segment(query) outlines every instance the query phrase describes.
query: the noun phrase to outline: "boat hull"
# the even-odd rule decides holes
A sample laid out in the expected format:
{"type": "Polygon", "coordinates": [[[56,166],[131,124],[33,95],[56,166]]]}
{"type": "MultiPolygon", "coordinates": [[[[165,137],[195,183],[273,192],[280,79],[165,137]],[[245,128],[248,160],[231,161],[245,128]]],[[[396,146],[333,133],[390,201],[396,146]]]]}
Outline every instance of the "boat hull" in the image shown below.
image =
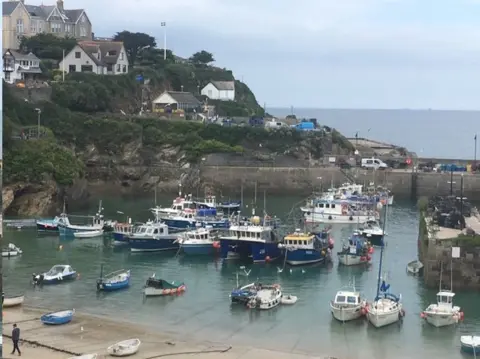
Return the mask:
{"type": "Polygon", "coordinates": [[[368,240],[373,246],[382,246],[383,244],[384,235],[376,234],[371,234],[363,233],[362,231],[362,236],[368,240]]]}
{"type": "Polygon", "coordinates": [[[134,238],[128,237],[128,241],[130,248],[131,252],[153,252],[158,251],[177,250],[179,249],[178,236],[174,235],[169,235],[158,239],[148,238],[134,238]]]}
{"type": "Polygon", "coordinates": [[[339,262],[341,264],[347,266],[352,266],[356,265],[367,264],[368,262],[368,257],[358,256],[359,255],[342,254],[338,254],[339,262]]]}
{"type": "Polygon", "coordinates": [[[70,323],[73,318],[73,316],[75,312],[75,310],[71,310],[67,311],[64,311],[65,315],[58,315],[62,312],[52,313],[42,315],[40,319],[43,324],[48,325],[60,325],[70,323]]]}
{"type": "Polygon", "coordinates": [[[21,254],[19,251],[15,250],[9,250],[7,251],[2,251],[2,257],[15,257],[21,254]]]}
{"type": "Polygon", "coordinates": [[[214,250],[213,243],[206,243],[204,244],[182,244],[182,248],[184,253],[188,255],[209,255],[214,253],[214,250]]]}
{"type": "Polygon", "coordinates": [[[75,280],[77,276],[77,272],[74,272],[67,275],[59,277],[51,278],[45,278],[35,284],[42,285],[51,285],[58,284],[70,281],[75,280]]]}
{"type": "Polygon", "coordinates": [[[461,336],[460,340],[461,344],[461,351],[470,354],[474,354],[476,355],[480,354],[480,337],[472,336],[461,336]]]}
{"type": "Polygon", "coordinates": [[[57,224],[52,221],[53,222],[43,221],[39,221],[41,220],[37,221],[36,222],[36,226],[37,230],[41,231],[50,232],[58,232],[59,230],[57,224]]]}
{"type": "Polygon", "coordinates": [[[72,227],[67,227],[59,224],[58,229],[60,235],[65,236],[74,236],[75,231],[76,232],[80,232],[97,231],[103,230],[103,225],[101,226],[80,226],[76,227],[70,226],[72,227]]]}
{"type": "Polygon", "coordinates": [[[24,296],[22,295],[23,296],[10,297],[4,298],[3,302],[3,306],[4,308],[18,306],[23,304],[24,300],[24,296]]]}
{"type": "Polygon", "coordinates": [[[374,327],[378,328],[390,325],[397,322],[401,320],[402,316],[402,304],[391,301],[387,299],[382,299],[379,301],[377,301],[371,304],[371,306],[367,308],[367,318],[374,327]],[[376,306],[380,309],[375,309],[376,306]]]}
{"type": "Polygon", "coordinates": [[[115,246],[128,245],[128,239],[125,233],[117,232],[114,231],[113,234],[113,243],[115,246]]]}
{"type": "Polygon", "coordinates": [[[453,325],[459,322],[457,318],[456,320],[453,314],[454,313],[425,313],[425,321],[429,324],[435,327],[441,327],[453,325]]]}
{"type": "Polygon", "coordinates": [[[168,217],[161,217],[162,221],[170,228],[168,229],[177,230],[182,230],[195,229],[197,226],[197,224],[210,226],[214,229],[228,229],[230,225],[229,221],[223,221],[207,220],[201,221],[181,219],[176,219],[168,217]]]}
{"type": "Polygon", "coordinates": [[[353,307],[337,307],[335,306],[331,303],[330,305],[332,316],[336,319],[343,322],[348,321],[359,319],[363,315],[362,312],[362,306],[360,305],[353,307]]]}
{"type": "Polygon", "coordinates": [[[145,287],[144,290],[144,295],[147,296],[163,296],[179,294],[183,293],[186,289],[186,285],[182,285],[177,288],[169,288],[165,289],[149,287],[145,287]]]}
{"type": "Polygon", "coordinates": [[[110,283],[100,283],[99,286],[99,290],[107,292],[109,292],[124,289],[128,288],[130,284],[130,279],[128,279],[128,280],[110,283]]]}
{"type": "Polygon", "coordinates": [[[326,261],[325,260],[325,255],[323,255],[321,250],[309,249],[298,249],[294,250],[286,250],[286,262],[293,266],[304,265],[322,262],[326,261]]]}
{"type": "Polygon", "coordinates": [[[376,219],[372,216],[366,215],[355,215],[351,216],[335,215],[324,214],[311,212],[307,212],[304,214],[305,222],[308,223],[318,223],[341,224],[350,224],[363,223],[367,221],[376,219]]]}
{"type": "MultiPolygon", "coordinates": [[[[256,263],[259,262],[264,262],[268,260],[271,261],[281,256],[282,250],[278,246],[278,242],[259,242],[225,239],[220,239],[220,245],[221,257],[224,259],[228,259],[231,257],[230,253],[237,253],[239,257],[250,258],[256,263]]],[[[236,255],[234,258],[238,258],[236,255]]]]}

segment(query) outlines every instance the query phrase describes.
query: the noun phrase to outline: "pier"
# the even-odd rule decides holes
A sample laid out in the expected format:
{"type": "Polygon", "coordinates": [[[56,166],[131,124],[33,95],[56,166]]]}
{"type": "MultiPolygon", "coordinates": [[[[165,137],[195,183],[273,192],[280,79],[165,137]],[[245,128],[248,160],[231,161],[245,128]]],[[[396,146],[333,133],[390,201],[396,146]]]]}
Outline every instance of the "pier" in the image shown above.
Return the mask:
{"type": "MultiPolygon", "coordinates": [[[[135,359],[153,359],[163,357],[209,359],[213,358],[232,359],[244,359],[248,358],[265,359],[319,359],[330,358],[330,356],[278,351],[270,349],[244,347],[212,342],[196,342],[191,338],[173,339],[171,335],[129,323],[111,320],[105,317],[100,317],[76,313],[71,323],[59,326],[45,326],[40,321],[40,316],[50,311],[32,308],[10,309],[5,308],[3,318],[3,358],[13,358],[19,355],[10,355],[12,348],[12,343],[9,336],[13,323],[17,323],[21,331],[20,348],[22,352],[22,358],[31,359],[63,359],[73,356],[96,353],[102,358],[110,358],[106,351],[107,347],[123,340],[137,338],[142,342],[138,353],[128,357],[135,359]]],[[[159,317],[164,314],[158,312],[159,317]]]]}

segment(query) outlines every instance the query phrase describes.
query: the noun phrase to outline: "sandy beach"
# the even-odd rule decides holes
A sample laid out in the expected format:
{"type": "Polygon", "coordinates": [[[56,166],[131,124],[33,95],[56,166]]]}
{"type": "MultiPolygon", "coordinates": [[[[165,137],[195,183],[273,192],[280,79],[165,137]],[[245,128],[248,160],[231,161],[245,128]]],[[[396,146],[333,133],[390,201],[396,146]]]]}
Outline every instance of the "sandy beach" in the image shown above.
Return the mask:
{"type": "MultiPolygon", "coordinates": [[[[212,342],[178,341],[171,336],[148,328],[132,324],[84,314],[76,312],[72,323],[60,326],[45,326],[40,321],[40,316],[48,311],[31,308],[20,308],[16,309],[5,309],[3,319],[3,358],[13,358],[19,356],[10,354],[13,347],[10,335],[13,323],[17,323],[21,331],[21,344],[22,358],[49,359],[66,359],[79,355],[97,353],[101,359],[109,357],[106,351],[108,346],[120,341],[137,337],[142,342],[139,352],[129,358],[153,359],[165,357],[211,359],[221,358],[226,359],[267,359],[271,358],[280,359],[305,359],[309,358],[336,359],[341,358],[331,358],[327,355],[314,356],[304,353],[289,353],[258,348],[244,347],[212,342]]],[[[158,313],[160,321],[162,313],[158,313]]]]}

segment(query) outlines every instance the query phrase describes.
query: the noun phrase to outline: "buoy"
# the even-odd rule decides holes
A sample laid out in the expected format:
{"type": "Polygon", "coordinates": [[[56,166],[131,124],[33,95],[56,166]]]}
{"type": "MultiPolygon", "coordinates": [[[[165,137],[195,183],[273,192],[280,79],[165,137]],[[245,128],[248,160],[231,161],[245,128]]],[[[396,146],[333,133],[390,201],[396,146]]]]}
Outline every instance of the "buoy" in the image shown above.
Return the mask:
{"type": "Polygon", "coordinates": [[[367,261],[370,261],[372,259],[371,256],[367,255],[367,261]]]}
{"type": "Polygon", "coordinates": [[[362,308],[361,310],[361,314],[364,315],[366,315],[367,311],[366,308],[362,308]]]}
{"type": "Polygon", "coordinates": [[[374,252],[374,248],[373,247],[369,247],[368,252],[370,254],[372,254],[374,252]]]}
{"type": "Polygon", "coordinates": [[[220,248],[220,242],[218,241],[214,241],[213,243],[213,247],[217,249],[220,248]]]}
{"type": "Polygon", "coordinates": [[[423,312],[421,312],[420,315],[421,318],[425,318],[425,313],[423,312]]]}
{"type": "Polygon", "coordinates": [[[63,245],[60,245],[58,249],[61,250],[63,249],[63,245]]]}
{"type": "Polygon", "coordinates": [[[362,262],[365,261],[366,261],[366,257],[363,256],[360,258],[362,262]]]}
{"type": "Polygon", "coordinates": [[[269,257],[268,254],[265,258],[265,260],[267,263],[271,261],[270,255],[269,257]]]}
{"type": "Polygon", "coordinates": [[[463,320],[464,318],[464,312],[459,312],[459,316],[460,318],[458,319],[463,320]]]}
{"type": "Polygon", "coordinates": [[[323,249],[321,253],[323,257],[324,255],[325,257],[326,253],[323,249]]]}

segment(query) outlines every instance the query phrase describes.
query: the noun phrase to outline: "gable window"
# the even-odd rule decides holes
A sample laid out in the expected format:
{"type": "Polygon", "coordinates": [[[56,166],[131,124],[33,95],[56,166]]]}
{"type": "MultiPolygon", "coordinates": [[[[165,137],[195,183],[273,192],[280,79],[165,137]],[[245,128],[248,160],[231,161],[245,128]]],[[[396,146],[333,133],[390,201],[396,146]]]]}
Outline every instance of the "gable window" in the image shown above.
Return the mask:
{"type": "Polygon", "coordinates": [[[76,59],[80,59],[81,57],[81,52],[75,52],[75,57],[76,59]]]}
{"type": "Polygon", "coordinates": [[[16,24],[16,30],[17,34],[23,34],[24,32],[24,28],[23,19],[17,19],[16,24]]]}
{"type": "Polygon", "coordinates": [[[108,56],[116,56],[116,51],[114,50],[112,50],[108,52],[107,55],[108,56]]]}
{"type": "Polygon", "coordinates": [[[123,73],[126,73],[127,71],[127,66],[125,65],[123,65],[123,73]]]}
{"type": "Polygon", "coordinates": [[[122,51],[120,54],[120,60],[124,60],[124,54],[122,51]]]}

